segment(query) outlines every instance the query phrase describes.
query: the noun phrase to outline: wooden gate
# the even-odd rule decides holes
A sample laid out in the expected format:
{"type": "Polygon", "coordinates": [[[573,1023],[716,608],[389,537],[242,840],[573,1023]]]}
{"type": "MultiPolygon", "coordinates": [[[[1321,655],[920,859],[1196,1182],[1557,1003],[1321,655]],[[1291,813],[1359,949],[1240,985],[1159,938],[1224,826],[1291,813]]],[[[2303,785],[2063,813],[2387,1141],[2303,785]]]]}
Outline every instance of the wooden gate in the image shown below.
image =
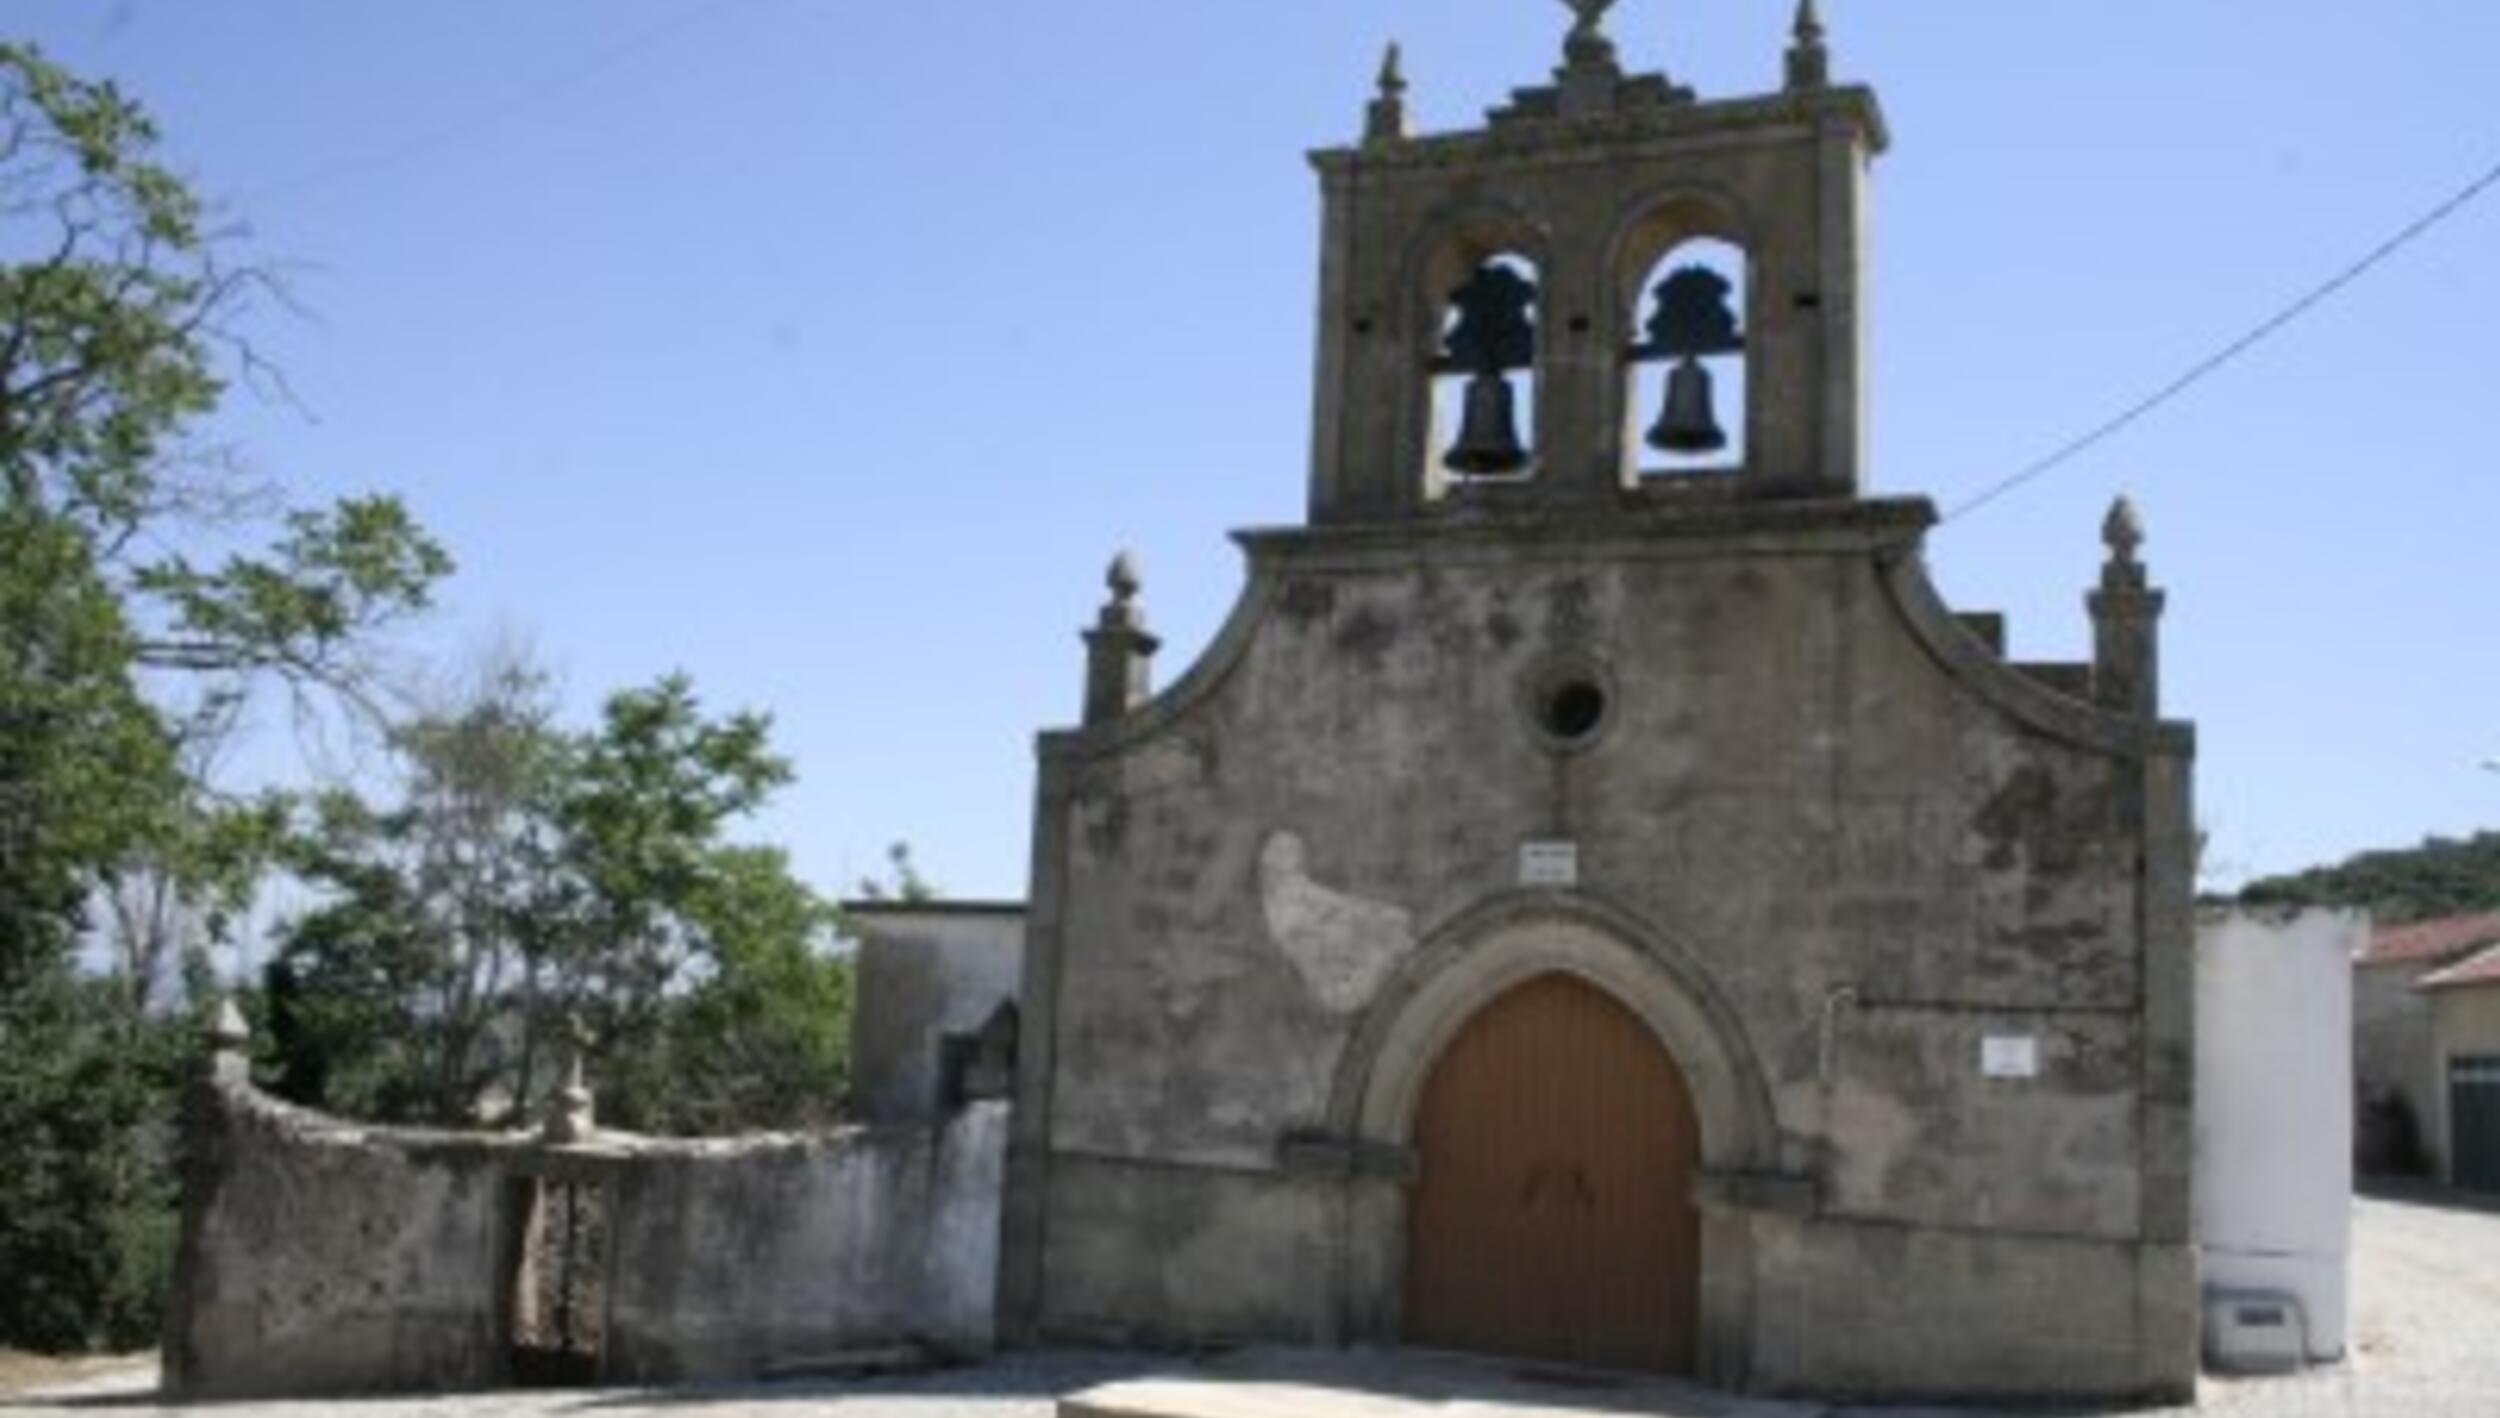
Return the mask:
{"type": "Polygon", "coordinates": [[[1698,1306],[1699,1227],[1690,1197],[1698,1153],[1698,1127],[1683,1075],[1647,1026],[1613,998],[1577,978],[1554,974],[1528,982],[1488,1004],[1452,1041],[1427,1082],[1414,1126],[1421,1173],[1410,1198],[1404,1322],[1407,1343],[1602,1367],[1685,1373],[1691,1371],[1698,1306]]]}
{"type": "Polygon", "coordinates": [[[2450,1147],[2454,1185],[2463,1190],[2500,1194],[2500,1056],[2454,1057],[2450,1063],[2450,1147]]]}

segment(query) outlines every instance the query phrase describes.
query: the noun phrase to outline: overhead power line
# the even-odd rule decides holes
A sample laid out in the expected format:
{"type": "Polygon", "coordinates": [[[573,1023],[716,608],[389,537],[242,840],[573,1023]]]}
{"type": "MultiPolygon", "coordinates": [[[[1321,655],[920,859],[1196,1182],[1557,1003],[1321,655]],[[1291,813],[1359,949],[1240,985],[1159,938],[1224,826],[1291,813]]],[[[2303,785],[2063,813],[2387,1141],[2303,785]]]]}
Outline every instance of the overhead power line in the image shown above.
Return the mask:
{"type": "Polygon", "coordinates": [[[1949,523],[1975,512],[2066,465],[2189,391],[2346,289],[2459,213],[2500,183],[2500,165],[2496,165],[2350,265],[2156,391],[2057,450],[1954,507],[1943,519],[1949,523]]]}
{"type": "Polygon", "coordinates": [[[370,154],[346,160],[245,193],[241,199],[247,203],[289,196],[386,171],[487,131],[548,102],[672,38],[760,0],[716,0],[647,27],[599,51],[578,65],[542,80],[523,91],[478,108],[370,154]]]}

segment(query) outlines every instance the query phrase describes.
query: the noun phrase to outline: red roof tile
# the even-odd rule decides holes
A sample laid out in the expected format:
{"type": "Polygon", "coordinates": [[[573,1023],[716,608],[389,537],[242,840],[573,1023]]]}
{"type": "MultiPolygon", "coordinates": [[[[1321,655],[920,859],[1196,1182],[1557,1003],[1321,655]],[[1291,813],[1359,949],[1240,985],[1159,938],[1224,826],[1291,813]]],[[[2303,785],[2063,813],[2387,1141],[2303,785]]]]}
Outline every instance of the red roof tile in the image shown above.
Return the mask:
{"type": "Polygon", "coordinates": [[[2484,913],[2378,928],[2356,962],[2365,965],[2400,963],[2438,964],[2478,948],[2500,943],[2500,913],[2484,913]]]}
{"type": "Polygon", "coordinates": [[[2418,987],[2424,989],[2444,989],[2483,985],[2500,985],[2500,946],[2493,946],[2418,981],[2418,987]]]}

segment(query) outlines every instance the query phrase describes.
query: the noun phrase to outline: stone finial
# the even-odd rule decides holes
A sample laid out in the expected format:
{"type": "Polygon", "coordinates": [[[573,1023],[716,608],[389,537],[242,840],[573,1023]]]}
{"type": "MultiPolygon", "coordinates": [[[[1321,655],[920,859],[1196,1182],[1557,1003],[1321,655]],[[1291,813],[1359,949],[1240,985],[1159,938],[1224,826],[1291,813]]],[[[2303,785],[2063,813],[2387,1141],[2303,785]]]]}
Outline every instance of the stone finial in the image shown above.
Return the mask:
{"type": "Polygon", "coordinates": [[[1123,550],[1115,556],[1106,571],[1105,582],[1113,597],[1113,605],[1125,607],[1134,603],[1142,589],[1142,579],[1133,553],[1123,550]]]}
{"type": "Polygon", "coordinates": [[[577,1026],[564,1084],[555,1093],[554,1107],[544,1122],[542,1134],[546,1141],[560,1145],[574,1144],[587,1140],[596,1132],[594,1095],[586,1080],[586,1055],[589,1047],[586,1033],[577,1026]]]}
{"type": "Polygon", "coordinates": [[[1411,136],[1411,128],[1405,100],[1408,84],[1404,75],[1401,45],[1393,41],[1387,47],[1377,81],[1377,90],[1368,110],[1365,133],[1366,145],[1378,145],[1403,141],[1411,136]]]}
{"type": "Polygon", "coordinates": [[[248,1022],[232,996],[224,996],[212,1013],[206,1032],[208,1040],[216,1052],[239,1052],[248,1045],[250,1037],[248,1022]]]}
{"type": "Polygon", "coordinates": [[[1151,659],[1161,642],[1147,631],[1144,611],[1138,600],[1143,584],[1133,553],[1123,551],[1111,561],[1105,579],[1112,598],[1101,608],[1095,628],[1085,633],[1088,661],[1084,723],[1089,726],[1119,718],[1151,697],[1151,659]]]}
{"type": "Polygon", "coordinates": [[[2121,496],[2115,500],[2104,522],[2102,536],[2114,563],[2131,566],[2139,564],[2138,553],[2146,538],[2140,513],[2131,499],[2121,496]]]}
{"type": "Polygon", "coordinates": [[[1825,29],[1816,0],[1800,0],[1792,29],[1792,43],[1787,53],[1787,86],[1791,91],[1822,89],[1830,84],[1830,61],[1825,29]]]}
{"type": "Polygon", "coordinates": [[[217,1007],[210,1014],[204,1033],[210,1052],[209,1068],[212,1076],[220,1082],[244,1083],[249,1081],[249,1057],[250,1028],[247,1021],[232,995],[221,997],[217,1007]]]}
{"type": "Polygon", "coordinates": [[[2094,699],[2105,709],[2145,719],[2158,717],[2158,626],[2166,598],[2151,585],[2139,553],[2146,538],[2140,513],[2129,498],[2117,498],[2103,524],[2102,537],[2109,552],[2098,588],[2087,600],[2095,630],[2094,699]]]}
{"type": "Polygon", "coordinates": [[[1617,0],[1563,0],[1576,17],[1565,41],[1564,50],[1567,68],[1575,70],[1592,69],[1614,70],[1618,61],[1614,43],[1604,30],[1604,18],[1617,0]]]}

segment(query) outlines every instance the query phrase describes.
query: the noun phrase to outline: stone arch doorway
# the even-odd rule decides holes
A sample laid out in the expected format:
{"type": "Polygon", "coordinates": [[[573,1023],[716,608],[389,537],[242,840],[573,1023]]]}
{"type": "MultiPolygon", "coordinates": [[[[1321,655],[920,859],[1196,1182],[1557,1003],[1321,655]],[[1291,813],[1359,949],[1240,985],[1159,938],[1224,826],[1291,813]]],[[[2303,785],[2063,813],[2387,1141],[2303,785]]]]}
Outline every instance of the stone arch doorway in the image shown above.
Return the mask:
{"type": "Polygon", "coordinates": [[[1699,955],[1630,912],[1586,894],[1518,893],[1489,899],[1436,927],[1385,981],[1336,1066],[1326,1132],[1350,1146],[1358,1180],[1349,1195],[1345,1252],[1338,1280],[1337,1331],[1353,1342],[1395,1345],[1414,1335],[1404,1316],[1416,1121],[1431,1074],[1467,1025],[1513,989],[1552,974],[1566,974],[1589,985],[1631,1013],[1680,1072],[1698,1122],[1699,1160],[1693,1195],[1700,1208],[1699,1308],[1692,1377],[1721,1388],[1743,1388],[1754,1372],[1756,1223],[1760,1216],[1811,1216],[1814,1190],[1784,1163],[1771,1093],[1742,1022],[1699,955]]]}
{"type": "Polygon", "coordinates": [[[1404,1318],[1406,1343],[1606,1368],[1692,1373],[1699,1325],[1700,1219],[1691,1201],[1700,1139],[1694,1103],[1682,1073],[1648,1026],[1613,996],[1576,975],[1556,972],[1514,985],[1467,1020],[1435,1062],[1419,1100],[1412,1133],[1420,1170],[1408,1206],[1404,1318]]]}

